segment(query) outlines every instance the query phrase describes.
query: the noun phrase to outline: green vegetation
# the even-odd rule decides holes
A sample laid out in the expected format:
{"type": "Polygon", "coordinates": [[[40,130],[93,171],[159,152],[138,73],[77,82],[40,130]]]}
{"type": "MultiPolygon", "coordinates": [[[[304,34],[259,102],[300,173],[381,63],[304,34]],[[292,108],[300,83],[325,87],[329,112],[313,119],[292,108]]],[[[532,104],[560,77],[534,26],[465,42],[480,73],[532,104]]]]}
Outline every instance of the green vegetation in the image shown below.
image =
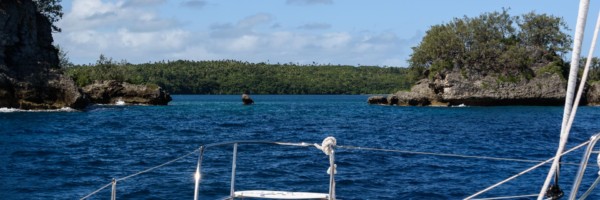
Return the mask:
{"type": "MultiPolygon", "coordinates": [[[[432,26],[419,45],[413,48],[413,52],[409,60],[410,68],[386,68],[370,66],[314,65],[252,63],[232,60],[210,61],[165,61],[141,64],[131,64],[124,60],[117,62],[102,55],[94,65],[72,65],[61,48],[61,65],[80,87],[89,84],[96,80],[116,80],[139,84],[156,84],[175,94],[239,94],[247,90],[259,94],[382,94],[409,89],[416,81],[427,77],[432,78],[440,72],[451,70],[459,70],[463,78],[493,75],[497,78],[497,82],[508,82],[513,83],[533,78],[536,74],[547,73],[555,73],[564,77],[568,70],[568,64],[561,58],[568,52],[571,45],[571,39],[565,32],[568,28],[562,18],[544,14],[529,13],[519,16],[510,16],[505,8],[500,12],[485,13],[475,18],[456,18],[445,24],[432,26]]],[[[591,66],[590,81],[600,81],[600,59],[594,58],[591,66]]],[[[56,13],[52,16],[60,17],[63,13],[56,13]]],[[[55,0],[43,1],[38,2],[59,2],[55,0]]]]}
{"type": "Polygon", "coordinates": [[[568,52],[571,45],[571,38],[563,31],[568,30],[564,19],[544,14],[536,14],[532,12],[518,17],[510,16],[505,8],[502,12],[485,13],[476,18],[457,18],[446,24],[432,26],[419,45],[413,48],[413,52],[409,60],[410,67],[416,70],[428,70],[430,78],[442,70],[465,69],[472,73],[497,74],[504,81],[514,82],[517,77],[528,78],[533,77],[532,66],[543,66],[553,62],[559,66],[566,66],[562,59],[562,55],[568,52]]]}
{"type": "MultiPolygon", "coordinates": [[[[593,82],[600,81],[600,58],[596,57],[593,57],[590,64],[590,70],[589,68],[588,78],[589,82],[593,82]]],[[[580,75],[583,71],[584,66],[585,68],[585,63],[587,62],[587,58],[586,57],[582,57],[580,60],[580,75]]]]}
{"type": "Polygon", "coordinates": [[[566,76],[565,74],[567,71],[565,68],[565,63],[563,62],[551,62],[547,64],[547,65],[540,68],[537,71],[538,74],[543,73],[557,74],[561,75],[561,76],[564,80],[566,76]]]}
{"type": "Polygon", "coordinates": [[[62,9],[62,5],[60,4],[61,0],[33,0],[33,1],[36,5],[37,11],[46,17],[52,25],[52,30],[56,32],[61,32],[61,30],[57,25],[56,27],[55,22],[59,21],[62,18],[63,14],[62,9]]]}
{"type": "Polygon", "coordinates": [[[231,60],[213,61],[186,61],[182,60],[141,64],[130,64],[125,61],[117,62],[102,55],[94,65],[82,65],[66,68],[66,72],[74,79],[80,87],[91,83],[95,80],[115,80],[124,81],[136,84],[154,83],[175,94],[240,94],[247,90],[255,94],[385,94],[407,89],[414,84],[414,79],[408,79],[410,70],[406,68],[362,66],[358,67],[337,65],[309,65],[250,63],[231,60]]]}

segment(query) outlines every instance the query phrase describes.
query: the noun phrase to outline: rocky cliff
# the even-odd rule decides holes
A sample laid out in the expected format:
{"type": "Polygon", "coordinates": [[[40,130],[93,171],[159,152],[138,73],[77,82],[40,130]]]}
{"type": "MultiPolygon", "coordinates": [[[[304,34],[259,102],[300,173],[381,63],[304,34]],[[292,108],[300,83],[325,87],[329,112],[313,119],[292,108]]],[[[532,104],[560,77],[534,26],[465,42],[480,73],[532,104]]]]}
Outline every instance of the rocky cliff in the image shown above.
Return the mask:
{"type": "Polygon", "coordinates": [[[73,81],[62,73],[58,66],[58,51],[52,44],[53,40],[52,35],[51,24],[46,17],[37,12],[35,4],[30,0],[2,0],[0,4],[0,107],[27,109],[55,109],[64,107],[83,108],[89,103],[73,81]]]}
{"type": "Polygon", "coordinates": [[[586,101],[588,105],[600,106],[600,82],[595,82],[589,84],[586,96],[586,101]]]}
{"type": "Polygon", "coordinates": [[[394,94],[398,99],[398,105],[429,106],[427,105],[440,106],[464,105],[481,106],[514,105],[563,105],[566,91],[566,81],[560,74],[549,72],[535,72],[532,77],[526,78],[522,76],[507,78],[495,75],[483,75],[476,73],[466,73],[458,69],[453,70],[443,71],[438,73],[430,79],[422,79],[408,91],[401,91],[394,94]]]}

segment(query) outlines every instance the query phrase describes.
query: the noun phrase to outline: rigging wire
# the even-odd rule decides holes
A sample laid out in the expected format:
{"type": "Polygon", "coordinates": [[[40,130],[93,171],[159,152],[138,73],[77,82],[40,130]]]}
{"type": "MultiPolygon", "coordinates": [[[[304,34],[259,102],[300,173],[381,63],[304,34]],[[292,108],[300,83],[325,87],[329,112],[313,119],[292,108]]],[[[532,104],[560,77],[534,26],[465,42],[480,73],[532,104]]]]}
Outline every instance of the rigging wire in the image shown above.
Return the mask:
{"type": "MultiPolygon", "coordinates": [[[[186,157],[191,155],[196,152],[200,150],[196,148],[196,150],[174,159],[166,162],[162,164],[149,168],[121,178],[113,179],[115,182],[123,181],[132,177],[155,170],[156,169],[172,163],[180,160],[186,157]]],[[[114,181],[111,181],[111,182],[106,185],[105,185],[91,193],[81,198],[80,200],[83,200],[88,198],[95,194],[112,185],[114,181]]]]}
{"type": "MultiPolygon", "coordinates": [[[[545,164],[554,160],[555,160],[555,157],[554,157],[527,169],[519,173],[508,178],[478,192],[464,199],[466,200],[471,199],[490,190],[503,184],[518,177],[527,173],[545,164]]],[[[583,142],[583,143],[572,148],[560,154],[560,156],[567,154],[586,145],[590,143],[590,140],[583,142]]]]}
{"type": "Polygon", "coordinates": [[[581,48],[589,6],[589,0],[580,0],[574,40],[574,45],[572,52],[566,98],[565,97],[565,102],[559,145],[553,162],[538,196],[537,200],[542,200],[551,181],[556,170],[557,170],[559,158],[564,150],[569,136],[569,131],[567,128],[570,116],[572,118],[572,110],[576,110],[577,107],[573,107],[573,98],[577,81],[579,62],[581,52],[581,48]]]}
{"type": "Polygon", "coordinates": [[[152,171],[156,169],[172,163],[180,160],[193,154],[194,153],[195,153],[200,149],[197,149],[195,150],[177,158],[164,163],[138,172],[125,177],[116,179],[117,182],[122,181],[123,181],[132,177],[145,173],[152,171]]]}
{"type": "Polygon", "coordinates": [[[82,200],[86,199],[92,196],[106,188],[112,185],[113,183],[111,182],[107,184],[94,191],[87,195],[79,199],[82,200]]]}
{"type": "MultiPolygon", "coordinates": [[[[577,93],[575,101],[570,103],[573,103],[573,107],[568,119],[566,126],[563,126],[564,140],[561,133],[561,138],[560,145],[563,146],[566,144],[570,130],[572,126],[574,119],[576,115],[577,109],[581,100],[581,97],[585,88],[585,84],[587,81],[590,66],[595,48],[597,41],[598,35],[600,28],[600,13],[599,11],[597,21],[595,27],[591,45],[588,53],[588,57],[586,61],[585,65],[577,93]]],[[[560,169],[556,168],[556,175],[557,177],[560,169]]],[[[538,200],[541,199],[542,193],[538,196],[538,200]]],[[[554,162],[552,168],[555,168],[555,164],[554,162]]],[[[586,0],[588,5],[590,0],[586,0]]],[[[559,151],[562,150],[559,145],[559,151]]],[[[551,177],[550,173],[547,178],[551,177]]],[[[546,185],[548,180],[546,180],[545,185],[546,185]]],[[[587,14],[587,7],[586,9],[586,16],[587,14]]],[[[559,184],[555,183],[557,185],[559,184]]]]}
{"type": "Polygon", "coordinates": [[[593,192],[593,190],[597,185],[600,181],[600,175],[588,189],[579,199],[582,200],[586,199],[591,193],[592,190],[593,192]]]}

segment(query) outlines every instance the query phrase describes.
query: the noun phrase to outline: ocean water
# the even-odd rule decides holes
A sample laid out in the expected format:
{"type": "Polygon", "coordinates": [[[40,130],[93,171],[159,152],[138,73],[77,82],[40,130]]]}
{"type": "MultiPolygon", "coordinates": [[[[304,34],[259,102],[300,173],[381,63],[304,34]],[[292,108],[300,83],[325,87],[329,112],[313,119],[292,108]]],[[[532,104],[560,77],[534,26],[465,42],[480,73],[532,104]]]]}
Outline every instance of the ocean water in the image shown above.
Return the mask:
{"type": "MultiPolygon", "coordinates": [[[[318,143],[328,136],[335,136],[339,145],[410,151],[537,160],[544,160],[553,156],[558,145],[562,107],[403,107],[366,105],[367,96],[276,95],[253,95],[256,105],[242,106],[240,96],[195,96],[175,95],[169,106],[94,106],[84,112],[21,112],[5,109],[0,111],[0,195],[2,199],[78,199],[109,183],[114,178],[121,178],[177,158],[210,143],[238,140],[259,140],[318,143]]],[[[537,163],[451,157],[393,152],[346,149],[336,149],[337,175],[337,196],[341,199],[461,199],[526,169],[537,163]]],[[[317,192],[328,193],[327,156],[314,147],[298,147],[267,145],[239,144],[238,151],[236,190],[260,189],[317,192]]],[[[194,194],[194,175],[198,154],[194,154],[153,171],[126,179],[117,183],[117,199],[192,199],[194,194]]],[[[218,199],[229,195],[231,168],[232,146],[206,148],[199,196],[203,199],[218,199]]],[[[548,169],[547,165],[495,189],[481,197],[534,194],[539,191],[548,169]]],[[[578,113],[567,147],[571,147],[588,139],[592,134],[600,132],[600,107],[582,107],[578,113]]],[[[568,163],[579,163],[583,151],[579,150],[563,158],[560,185],[568,195],[577,167],[568,163]]],[[[598,167],[594,153],[583,184],[587,188],[597,177],[598,167]]],[[[110,199],[110,186],[94,195],[90,199],[110,199]]],[[[590,199],[600,199],[600,192],[596,190],[590,199]]]]}

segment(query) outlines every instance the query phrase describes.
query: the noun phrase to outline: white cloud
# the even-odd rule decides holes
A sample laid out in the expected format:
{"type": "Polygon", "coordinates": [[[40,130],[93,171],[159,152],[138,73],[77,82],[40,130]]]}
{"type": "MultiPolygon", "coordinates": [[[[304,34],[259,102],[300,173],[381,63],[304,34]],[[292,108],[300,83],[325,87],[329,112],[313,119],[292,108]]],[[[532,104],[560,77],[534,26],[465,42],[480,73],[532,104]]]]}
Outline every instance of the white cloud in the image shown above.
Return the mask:
{"type": "Polygon", "coordinates": [[[344,48],[351,42],[352,38],[352,36],[348,33],[344,32],[340,32],[338,33],[327,33],[322,36],[321,35],[321,39],[317,45],[322,47],[325,49],[331,49],[344,48]]]}
{"type": "Polygon", "coordinates": [[[268,13],[258,13],[232,21],[223,21],[204,27],[196,27],[192,30],[175,19],[167,19],[155,9],[148,6],[133,7],[124,5],[130,3],[156,5],[161,4],[160,0],[115,1],[105,2],[98,0],[74,0],[70,11],[66,12],[61,25],[63,32],[54,34],[56,40],[68,53],[74,63],[93,63],[101,53],[117,60],[125,59],[133,63],[138,63],[151,61],[184,59],[193,60],[209,60],[232,59],[252,62],[293,63],[309,64],[314,61],[318,63],[347,64],[355,65],[360,64],[398,66],[403,64],[410,51],[410,45],[419,41],[422,34],[418,33],[415,38],[401,39],[393,31],[373,32],[330,31],[331,24],[319,23],[311,23],[300,26],[287,26],[281,22],[274,22],[275,17],[268,13]],[[310,29],[312,31],[299,31],[298,28],[310,29]]]}
{"type": "Polygon", "coordinates": [[[175,28],[180,26],[179,21],[172,19],[159,19],[155,11],[151,11],[145,6],[138,6],[143,5],[152,6],[162,4],[165,0],[133,0],[127,1],[105,2],[98,0],[73,0],[71,11],[66,12],[63,19],[58,24],[65,32],[87,30],[91,29],[98,30],[117,30],[125,27],[131,30],[140,31],[162,30],[175,28]]]}
{"type": "Polygon", "coordinates": [[[56,41],[69,51],[71,59],[85,60],[92,63],[100,53],[119,59],[126,59],[135,62],[142,62],[155,59],[157,54],[168,55],[173,52],[182,51],[186,48],[186,40],[190,39],[190,32],[180,28],[181,24],[177,20],[160,18],[156,10],[148,7],[163,4],[166,0],[131,0],[125,1],[121,0],[106,2],[98,0],[74,0],[70,11],[65,12],[65,16],[58,26],[63,27],[63,33],[54,34],[56,41]]]}
{"type": "Polygon", "coordinates": [[[112,3],[104,3],[100,0],[74,0],[72,6],[71,12],[66,15],[64,21],[70,20],[70,18],[83,19],[93,20],[97,18],[105,18],[108,16],[116,15],[115,12],[120,5],[112,3]]]}
{"type": "Polygon", "coordinates": [[[258,44],[260,38],[258,36],[250,35],[243,35],[243,36],[231,40],[229,44],[228,49],[235,52],[244,51],[251,51],[255,49],[258,44]]]}
{"type": "Polygon", "coordinates": [[[270,14],[264,13],[260,13],[250,16],[247,17],[241,20],[237,23],[237,27],[242,28],[252,28],[260,24],[263,24],[272,20],[272,16],[270,14]]]}

